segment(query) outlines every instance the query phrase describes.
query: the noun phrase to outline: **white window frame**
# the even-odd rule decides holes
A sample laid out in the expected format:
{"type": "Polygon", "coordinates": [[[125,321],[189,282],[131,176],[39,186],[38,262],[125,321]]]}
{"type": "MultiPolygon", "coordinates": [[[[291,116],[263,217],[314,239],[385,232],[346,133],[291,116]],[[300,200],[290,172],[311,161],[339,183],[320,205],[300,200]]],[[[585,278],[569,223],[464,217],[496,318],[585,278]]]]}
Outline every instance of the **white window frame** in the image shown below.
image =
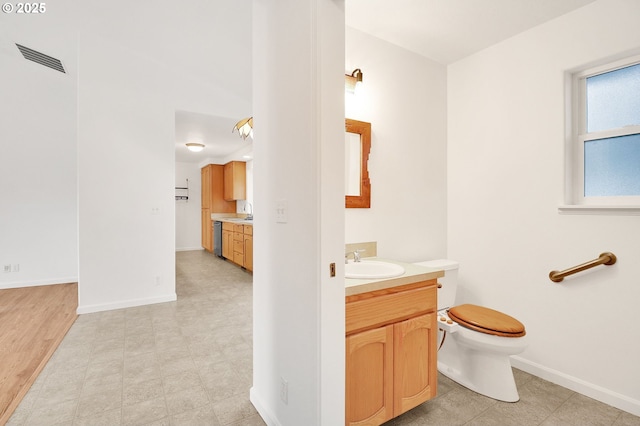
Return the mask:
{"type": "Polygon", "coordinates": [[[587,141],[635,134],[640,133],[640,125],[629,126],[597,132],[587,133],[586,94],[586,78],[640,63],[640,55],[634,56],[581,70],[567,75],[568,98],[567,107],[566,167],[565,204],[559,208],[561,212],[577,211],[582,212],[627,212],[640,215],[640,196],[584,197],[584,146],[587,141]]]}

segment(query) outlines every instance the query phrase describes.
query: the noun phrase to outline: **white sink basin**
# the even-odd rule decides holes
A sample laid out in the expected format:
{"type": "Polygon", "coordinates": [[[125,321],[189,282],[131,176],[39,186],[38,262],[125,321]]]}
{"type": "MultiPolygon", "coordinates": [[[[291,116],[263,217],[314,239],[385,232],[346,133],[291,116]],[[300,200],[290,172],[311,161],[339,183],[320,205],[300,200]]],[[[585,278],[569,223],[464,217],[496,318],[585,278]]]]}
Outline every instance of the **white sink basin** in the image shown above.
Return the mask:
{"type": "Polygon", "coordinates": [[[388,278],[396,277],[404,274],[405,270],[402,266],[387,262],[371,260],[363,260],[359,262],[348,261],[350,262],[345,265],[345,278],[365,279],[388,278]]]}

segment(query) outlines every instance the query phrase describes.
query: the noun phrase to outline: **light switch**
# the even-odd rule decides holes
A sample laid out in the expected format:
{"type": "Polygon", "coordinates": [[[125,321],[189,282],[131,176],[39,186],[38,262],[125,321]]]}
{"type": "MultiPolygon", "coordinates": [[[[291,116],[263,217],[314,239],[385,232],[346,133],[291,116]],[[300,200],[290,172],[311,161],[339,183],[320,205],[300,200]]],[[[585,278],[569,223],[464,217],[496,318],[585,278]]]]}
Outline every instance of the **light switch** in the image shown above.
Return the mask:
{"type": "Polygon", "coordinates": [[[276,222],[279,223],[287,223],[288,219],[288,204],[287,200],[283,199],[277,201],[276,206],[276,222]]]}

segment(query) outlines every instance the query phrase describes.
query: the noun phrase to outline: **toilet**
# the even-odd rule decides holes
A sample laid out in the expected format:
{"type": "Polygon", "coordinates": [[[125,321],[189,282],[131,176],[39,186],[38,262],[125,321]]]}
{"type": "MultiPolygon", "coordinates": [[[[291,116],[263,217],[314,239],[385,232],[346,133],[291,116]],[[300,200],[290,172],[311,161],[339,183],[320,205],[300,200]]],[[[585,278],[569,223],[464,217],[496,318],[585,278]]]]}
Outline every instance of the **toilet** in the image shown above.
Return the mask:
{"type": "Polygon", "coordinates": [[[444,259],[416,263],[417,265],[444,270],[445,276],[438,280],[441,286],[438,290],[438,324],[439,328],[438,343],[440,347],[437,357],[438,370],[447,377],[476,392],[494,399],[507,402],[517,402],[519,398],[510,362],[510,356],[520,353],[527,347],[526,331],[524,325],[516,319],[499,311],[472,304],[454,305],[457,285],[458,262],[444,259]]]}

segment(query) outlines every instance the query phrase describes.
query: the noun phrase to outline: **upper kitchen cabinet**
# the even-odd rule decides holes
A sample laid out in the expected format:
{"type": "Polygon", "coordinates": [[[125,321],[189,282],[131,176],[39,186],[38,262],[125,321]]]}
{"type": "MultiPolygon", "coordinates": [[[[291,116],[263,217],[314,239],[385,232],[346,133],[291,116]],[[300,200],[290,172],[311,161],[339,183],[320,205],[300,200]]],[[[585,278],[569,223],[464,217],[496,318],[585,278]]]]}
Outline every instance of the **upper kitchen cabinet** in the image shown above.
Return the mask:
{"type": "Polygon", "coordinates": [[[227,201],[224,196],[224,165],[210,164],[201,169],[202,185],[202,209],[209,208],[212,213],[236,213],[236,201],[227,201]]]}
{"type": "Polygon", "coordinates": [[[232,200],[246,200],[246,163],[237,161],[233,161],[224,165],[224,199],[229,201],[232,200]]]}

